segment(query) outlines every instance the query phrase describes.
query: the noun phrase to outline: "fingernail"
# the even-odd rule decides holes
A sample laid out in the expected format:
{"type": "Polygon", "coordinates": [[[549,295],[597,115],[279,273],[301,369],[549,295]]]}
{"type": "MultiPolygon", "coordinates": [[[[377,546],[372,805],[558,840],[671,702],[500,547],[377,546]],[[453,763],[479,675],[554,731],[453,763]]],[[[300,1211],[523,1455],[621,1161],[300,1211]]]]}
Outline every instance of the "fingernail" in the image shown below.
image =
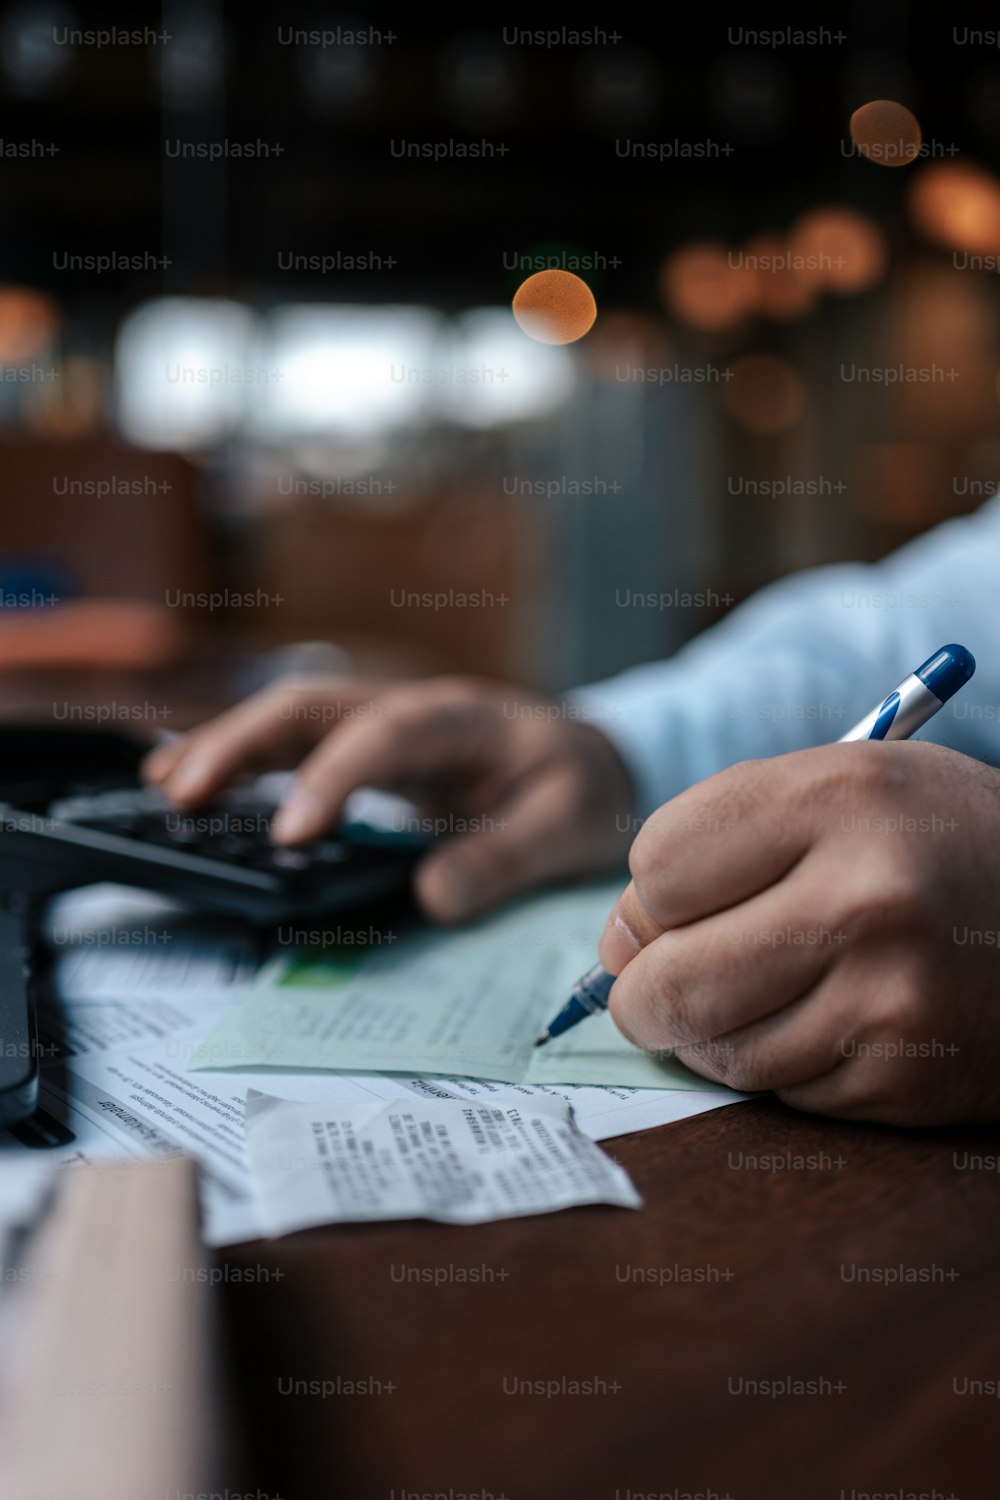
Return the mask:
{"type": "Polygon", "coordinates": [[[616,915],[613,924],[615,931],[632,950],[633,956],[641,950],[642,944],[628,925],[620,915],[616,915]]]}
{"type": "Polygon", "coordinates": [[[314,795],[303,788],[294,786],[272,821],[271,836],[274,842],[294,842],[305,838],[316,832],[319,804],[314,795]]]}
{"type": "Polygon", "coordinates": [[[609,918],[599,945],[599,954],[604,967],[611,973],[617,975],[626,967],[639,952],[642,945],[625,920],[619,914],[609,918]]]}

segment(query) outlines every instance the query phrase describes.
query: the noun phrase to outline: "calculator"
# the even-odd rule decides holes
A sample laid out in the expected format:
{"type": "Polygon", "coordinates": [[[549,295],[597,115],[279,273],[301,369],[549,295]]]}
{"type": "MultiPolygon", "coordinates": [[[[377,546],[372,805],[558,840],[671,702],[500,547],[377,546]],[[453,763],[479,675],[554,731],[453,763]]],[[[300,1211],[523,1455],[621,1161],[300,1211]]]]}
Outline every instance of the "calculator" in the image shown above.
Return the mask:
{"type": "MultiPolygon", "coordinates": [[[[209,806],[182,812],[170,805],[159,791],[140,785],[138,773],[144,749],[119,735],[16,727],[0,730],[0,1125],[27,1118],[36,1106],[38,1077],[34,1020],[38,916],[45,898],[68,889],[104,881],[138,886],[207,910],[238,916],[264,928],[294,918],[315,920],[388,900],[406,890],[414,862],[428,841],[415,817],[378,815],[378,794],[368,793],[361,816],[347,816],[328,835],[296,848],[274,846],[269,832],[277,804],[252,786],[227,792],[209,806]]],[[[408,807],[391,798],[388,808],[408,807]]]]}

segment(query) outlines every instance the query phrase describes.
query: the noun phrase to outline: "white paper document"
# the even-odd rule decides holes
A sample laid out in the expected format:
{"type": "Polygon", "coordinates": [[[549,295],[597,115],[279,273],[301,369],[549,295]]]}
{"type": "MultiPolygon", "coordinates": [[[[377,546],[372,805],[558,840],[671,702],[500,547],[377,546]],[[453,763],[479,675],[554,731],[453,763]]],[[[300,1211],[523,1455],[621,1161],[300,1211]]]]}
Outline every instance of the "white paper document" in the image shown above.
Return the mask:
{"type": "Polygon", "coordinates": [[[198,917],[163,897],[111,884],[99,884],[59,896],[48,907],[43,933],[53,953],[53,988],[58,995],[70,1000],[109,999],[135,1000],[149,995],[167,997],[177,993],[230,1001],[250,986],[260,962],[257,942],[247,925],[218,916],[198,917]]]}
{"type": "MultiPolygon", "coordinates": [[[[358,1112],[404,1095],[420,1102],[440,1100],[491,1104],[496,1098],[517,1099],[525,1109],[550,1099],[571,1105],[578,1131],[595,1141],[670,1122],[734,1102],[742,1096],[723,1090],[704,1092],[566,1086],[555,1089],[526,1085],[504,1086],[481,1080],[396,1075],[348,1075],[311,1072],[190,1073],[185,1064],[194,1042],[190,1030],[129,1046],[79,1052],[64,1063],[43,1070],[39,1131],[66,1137],[45,1155],[66,1162],[102,1161],[110,1157],[163,1158],[184,1151],[202,1163],[203,1232],[208,1244],[223,1245],[254,1238],[263,1232],[251,1187],[244,1147],[246,1090],[279,1091],[287,1098],[321,1108],[358,1112]]],[[[0,1162],[26,1150],[15,1141],[0,1136],[0,1162]]]]}
{"type": "Polygon", "coordinates": [[[193,1057],[192,1068],[326,1069],[351,1072],[400,1071],[475,1077],[510,1083],[599,1085],[718,1091],[718,1086],[696,1075],[670,1056],[648,1054],[627,1043],[608,1015],[594,1017],[539,1049],[533,1045],[540,1030],[564,1002],[578,976],[593,963],[595,940],[619,890],[617,883],[545,895],[499,913],[463,931],[419,930],[366,953],[314,958],[308,950],[265,968],[248,996],[225,1015],[193,1057]]]}
{"type": "MultiPolygon", "coordinates": [[[[250,958],[223,925],[200,951],[161,942],[159,924],[171,915],[116,887],[66,897],[53,914],[62,934],[110,931],[118,923],[156,922],[156,937],[147,950],[119,941],[80,941],[64,969],[68,984],[41,1005],[42,1078],[40,1114],[16,1135],[0,1132],[0,1219],[6,1168],[26,1158],[63,1164],[191,1153],[201,1164],[205,1239],[216,1246],[253,1238],[263,1232],[245,1153],[245,1108],[248,1089],[355,1117],[392,1099],[486,1104],[513,1099],[524,1109],[571,1103],[575,1132],[596,1141],[684,1118],[743,1097],[636,1053],[614,1032],[608,1049],[600,1041],[607,1017],[584,1023],[568,1040],[608,1076],[577,1083],[531,1077],[529,1082],[471,1075],[453,1061],[507,1036],[511,1057],[523,1056],[564,981],[560,966],[573,977],[592,957],[595,897],[592,892],[553,897],[520,909],[519,921],[457,933],[430,933],[423,959],[412,967],[408,939],[393,944],[386,972],[359,983],[372,959],[282,963],[294,982],[260,990],[263,1008],[310,1002],[309,1027],[294,1034],[296,1062],[260,1065],[260,1036],[254,1027],[220,1025],[236,1017],[249,978],[250,958]],[[335,1035],[378,1036],[378,1055],[393,1059],[382,1067],[330,1064],[322,1047],[310,1051],[306,1039],[325,1030],[321,1010],[336,1001],[342,1010],[324,1045],[336,1056],[335,1035]],[[621,1057],[638,1062],[640,1075],[623,1076],[621,1057]]],[[[534,1052],[540,1067],[550,1047],[534,1052]]]]}
{"type": "Polygon", "coordinates": [[[246,1149],[260,1220],[267,1234],[276,1235],[317,1224],[420,1217],[460,1225],[534,1214],[582,1204],[603,1203],[638,1209],[642,1202],[626,1173],[577,1128],[567,1101],[544,1095],[529,1099],[505,1093],[480,1101],[400,1097],[359,1107],[310,1105],[251,1091],[247,1102],[246,1149]]]}
{"type": "Polygon", "coordinates": [[[404,1090],[433,1097],[487,1098],[500,1091],[518,1093],[531,1097],[543,1093],[560,1096],[572,1105],[574,1118],[582,1130],[595,1142],[677,1121],[745,1099],[749,1096],[719,1086],[713,1089],[655,1089],[590,1085],[515,1085],[497,1084],[488,1080],[396,1075],[377,1075],[363,1078],[369,1088],[404,1090]]]}
{"type": "MultiPolygon", "coordinates": [[[[63,1067],[43,1070],[39,1113],[30,1131],[50,1146],[45,1156],[60,1164],[92,1163],[124,1158],[161,1159],[184,1153],[201,1163],[202,1229],[207,1244],[224,1245],[256,1238],[262,1233],[250,1188],[244,1148],[244,1117],[247,1080],[243,1077],[194,1075],[169,1055],[169,1044],[162,1042],[101,1053],[80,1054],[63,1067]]],[[[350,1078],[326,1075],[302,1075],[281,1080],[292,1097],[352,1108],[368,1104],[374,1095],[350,1078]]],[[[30,1153],[18,1138],[0,1133],[0,1183],[6,1162],[30,1153]]],[[[264,1086],[273,1087],[273,1074],[264,1086]]]]}

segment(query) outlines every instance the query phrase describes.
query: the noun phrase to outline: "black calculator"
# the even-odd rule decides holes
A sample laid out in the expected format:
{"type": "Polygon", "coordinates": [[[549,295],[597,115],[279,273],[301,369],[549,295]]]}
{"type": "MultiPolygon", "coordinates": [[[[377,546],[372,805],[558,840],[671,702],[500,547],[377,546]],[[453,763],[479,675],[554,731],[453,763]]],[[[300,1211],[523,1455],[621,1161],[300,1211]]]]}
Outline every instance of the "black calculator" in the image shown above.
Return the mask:
{"type": "Polygon", "coordinates": [[[293,918],[314,920],[387,900],[407,888],[413,863],[427,841],[415,827],[353,820],[308,844],[294,848],[274,846],[269,833],[276,806],[252,787],[231,790],[210,806],[181,812],[137,779],[144,748],[116,734],[14,727],[0,730],[0,1123],[9,1124],[32,1113],[37,1095],[34,1012],[34,934],[41,903],[56,892],[104,881],[133,885],[175,898],[191,906],[236,916],[265,927],[293,918]]]}

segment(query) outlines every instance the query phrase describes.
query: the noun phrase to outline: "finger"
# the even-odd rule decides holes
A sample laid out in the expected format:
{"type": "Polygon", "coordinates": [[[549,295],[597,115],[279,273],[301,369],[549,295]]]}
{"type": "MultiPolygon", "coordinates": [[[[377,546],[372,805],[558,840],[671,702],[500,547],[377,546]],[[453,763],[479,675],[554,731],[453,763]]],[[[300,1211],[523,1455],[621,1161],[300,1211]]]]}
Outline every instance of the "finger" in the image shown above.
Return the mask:
{"type": "Polygon", "coordinates": [[[636,893],[645,912],[663,929],[681,926],[738,903],[783,878],[813,843],[818,828],[820,794],[824,778],[841,775],[844,754],[864,754],[863,745],[825,747],[736,765],[683,792],[647,819],[633,844],[630,862],[636,893]]]}
{"type": "Polygon", "coordinates": [[[831,974],[791,1003],[753,1023],[702,1042],[676,1047],[673,1055],[694,1072],[710,1080],[746,1092],[773,1091],[806,1087],[826,1077],[843,1064],[845,1028],[849,1026],[856,994],[839,974],[831,974]]]}
{"type": "Polygon", "coordinates": [[[886,949],[875,959],[860,949],[854,962],[832,974],[808,1001],[820,1013],[825,1045],[822,1051],[817,1037],[810,1053],[808,1037],[800,1037],[801,1025],[796,1019],[795,1052],[802,1066],[775,1068],[773,1087],[783,1102],[806,1111],[887,1124],[932,1126],[951,1123],[971,1099],[968,1059],[956,1042],[948,1039],[947,1021],[935,1010],[914,1010],[912,996],[925,980],[922,963],[902,939],[895,948],[886,949]],[[934,1029],[940,1022],[944,1032],[933,1038],[928,1029],[932,1015],[934,1029]]]}
{"type": "Polygon", "coordinates": [[[186,735],[179,735],[153,748],[146,756],[141,763],[140,774],[146,783],[154,786],[159,784],[169,776],[185,752],[186,735]]]}
{"type": "Polygon", "coordinates": [[[672,929],[649,942],[620,973],[609,999],[612,1015],[626,1036],[641,1047],[656,1049],[703,1043],[742,1028],[789,1005],[815,986],[842,955],[846,934],[825,924],[821,917],[825,884],[822,868],[815,866],[803,876],[800,872],[737,907],[681,928],[672,929]]]}
{"type": "Polygon", "coordinates": [[[931,1100],[941,1061],[919,1057],[899,1063],[898,991],[908,985],[907,954],[894,954],[876,969],[869,953],[860,952],[838,964],[797,1000],[750,1024],[701,1042],[673,1049],[676,1057],[698,1075],[743,1091],[774,1091],[791,1106],[816,1112],[895,1123],[914,1123],[912,1105],[907,1106],[908,1122],[900,1108],[899,1069],[911,1070],[910,1099],[931,1100]]]}
{"type": "Polygon", "coordinates": [[[484,826],[443,843],[422,859],[416,874],[416,892],[423,909],[436,921],[451,922],[466,920],[497,905],[514,894],[564,875],[588,873],[586,859],[587,844],[579,815],[579,790],[572,774],[558,768],[541,777],[522,792],[499,815],[482,820],[484,826]]]}
{"type": "Polygon", "coordinates": [[[344,712],[371,697],[372,686],[351,679],[319,677],[314,681],[276,683],[189,733],[171,747],[162,775],[157,761],[154,765],[164,792],[178,803],[195,803],[214,795],[238,773],[286,764],[343,718],[344,712]]]}
{"type": "Polygon", "coordinates": [[[610,913],[598,945],[598,956],[602,965],[610,974],[619,975],[643,948],[663,934],[663,928],[649,916],[640,902],[635,890],[634,882],[630,882],[610,913]]]}
{"type": "Polygon", "coordinates": [[[491,720],[487,731],[481,709],[471,703],[429,696],[427,690],[406,689],[380,699],[386,710],[381,715],[345,721],[336,734],[328,735],[302,763],[292,788],[272,826],[272,837],[279,843],[300,843],[321,834],[338,816],[348,795],[363,784],[392,790],[405,781],[407,786],[449,774],[459,775],[481,764],[492,748],[495,755],[495,729],[491,720]]]}

